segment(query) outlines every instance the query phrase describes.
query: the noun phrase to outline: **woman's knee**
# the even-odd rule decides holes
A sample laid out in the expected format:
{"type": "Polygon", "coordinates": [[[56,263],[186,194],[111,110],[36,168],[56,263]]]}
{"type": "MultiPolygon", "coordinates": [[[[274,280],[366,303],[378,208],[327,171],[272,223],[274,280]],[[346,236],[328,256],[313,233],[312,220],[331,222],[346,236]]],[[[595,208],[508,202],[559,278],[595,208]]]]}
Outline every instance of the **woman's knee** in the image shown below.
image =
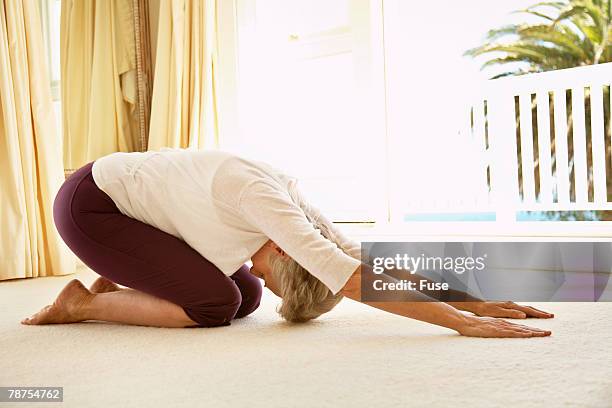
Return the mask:
{"type": "Polygon", "coordinates": [[[242,297],[242,302],[239,309],[236,314],[235,318],[240,318],[248,315],[256,310],[260,305],[263,289],[260,280],[248,272],[248,268],[246,271],[241,268],[239,272],[233,275],[232,278],[239,289],[242,297]]]}
{"type": "Polygon", "coordinates": [[[182,306],[188,317],[202,327],[212,327],[229,325],[231,320],[235,318],[242,304],[242,297],[241,293],[235,285],[229,285],[224,290],[218,291],[214,299],[205,299],[201,302],[196,302],[193,304],[182,306]]]}

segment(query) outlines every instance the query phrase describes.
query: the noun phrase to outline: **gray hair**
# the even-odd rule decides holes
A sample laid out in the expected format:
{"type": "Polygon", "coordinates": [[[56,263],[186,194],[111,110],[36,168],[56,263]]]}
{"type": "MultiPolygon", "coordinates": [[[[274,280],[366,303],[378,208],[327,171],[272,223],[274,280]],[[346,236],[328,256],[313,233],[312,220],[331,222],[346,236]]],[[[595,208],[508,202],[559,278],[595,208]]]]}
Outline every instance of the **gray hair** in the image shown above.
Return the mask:
{"type": "MultiPolygon", "coordinates": [[[[291,322],[304,322],[314,319],[331,310],[343,299],[340,294],[335,295],[318,279],[311,274],[295,260],[291,258],[284,258],[273,253],[269,260],[273,275],[278,283],[282,301],[277,310],[281,317],[291,322]]],[[[309,204],[300,199],[300,195],[290,188],[290,195],[303,211],[307,218],[320,233],[346,253],[346,249],[337,242],[332,227],[327,220],[317,217],[318,212],[312,210],[309,204]]]]}

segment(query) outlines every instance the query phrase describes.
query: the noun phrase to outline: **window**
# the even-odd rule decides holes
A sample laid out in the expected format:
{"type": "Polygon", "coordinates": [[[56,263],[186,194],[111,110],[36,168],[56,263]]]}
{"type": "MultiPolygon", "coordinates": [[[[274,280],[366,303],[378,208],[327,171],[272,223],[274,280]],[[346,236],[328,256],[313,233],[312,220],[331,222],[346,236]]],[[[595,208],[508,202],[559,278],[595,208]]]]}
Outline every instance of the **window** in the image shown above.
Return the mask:
{"type": "Polygon", "coordinates": [[[383,80],[382,61],[381,42],[373,43],[374,32],[380,28],[371,24],[374,2],[347,0],[238,0],[239,113],[241,124],[241,141],[239,147],[243,154],[267,161],[300,179],[301,187],[314,203],[336,221],[372,221],[385,217],[385,132],[382,108],[384,104],[383,80]]]}
{"type": "MultiPolygon", "coordinates": [[[[399,0],[385,0],[385,45],[389,102],[391,214],[394,221],[496,221],[500,224],[517,221],[589,219],[594,209],[610,208],[605,198],[605,175],[610,153],[604,146],[604,117],[608,117],[609,81],[590,86],[600,68],[580,68],[569,72],[520,77],[512,76],[504,83],[491,83],[488,79],[504,72],[531,68],[525,62],[494,64],[481,71],[482,63],[506,55],[499,52],[473,58],[463,56],[466,51],[484,43],[487,31],[515,24],[541,24],[546,21],[534,15],[513,12],[535,6],[536,0],[472,0],[466,3],[447,0],[437,2],[435,10],[427,2],[407,2],[399,0]],[[595,164],[583,162],[585,176],[574,184],[572,169],[581,164],[572,158],[572,133],[568,134],[568,143],[561,143],[559,129],[573,128],[577,135],[580,122],[588,143],[592,119],[594,129],[600,129],[600,146],[593,142],[593,156],[601,159],[595,164]],[[590,203],[561,202],[559,190],[568,191],[590,183],[585,177],[600,174],[600,199],[590,203]],[[580,104],[585,111],[593,110],[594,117],[580,118],[571,125],[571,102],[566,104],[565,89],[569,93],[581,80],[579,92],[589,94],[580,104]],[[553,97],[557,97],[558,113],[567,111],[568,119],[553,118],[554,108],[553,97]],[[567,160],[568,145],[571,151],[563,185],[563,160],[567,160]],[[528,184],[531,191],[532,203],[524,200],[528,184]],[[530,183],[525,183],[528,173],[532,174],[530,183]]],[[[500,43],[516,41],[519,37],[510,35],[494,39],[500,43]]],[[[591,145],[579,140],[578,144],[590,155],[591,145]]],[[[550,8],[538,11],[554,16],[556,10],[550,8]]],[[[541,41],[537,46],[552,47],[551,42],[541,41]]],[[[606,211],[596,211],[600,219],[604,219],[606,211]]]]}
{"type": "MultiPolygon", "coordinates": [[[[472,0],[468,2],[445,0],[436,3],[435,9],[430,3],[397,0],[237,0],[239,105],[241,147],[244,152],[271,162],[299,177],[315,202],[336,221],[388,221],[399,224],[408,221],[496,221],[499,228],[501,217],[508,222],[521,221],[521,215],[508,206],[504,177],[517,178],[497,163],[501,150],[506,150],[505,159],[520,167],[521,156],[509,157],[514,148],[521,148],[513,116],[499,122],[500,109],[509,111],[514,108],[483,97],[490,87],[489,78],[503,71],[500,65],[481,70],[482,63],[491,57],[465,57],[466,51],[483,43],[489,30],[513,23],[533,23],[537,17],[511,13],[535,5],[534,0],[472,0]],[[493,135],[499,135],[501,130],[512,143],[500,150],[491,146],[493,135]],[[502,181],[493,186],[493,179],[502,181]]],[[[579,75],[570,73],[572,81],[579,75]]]]}

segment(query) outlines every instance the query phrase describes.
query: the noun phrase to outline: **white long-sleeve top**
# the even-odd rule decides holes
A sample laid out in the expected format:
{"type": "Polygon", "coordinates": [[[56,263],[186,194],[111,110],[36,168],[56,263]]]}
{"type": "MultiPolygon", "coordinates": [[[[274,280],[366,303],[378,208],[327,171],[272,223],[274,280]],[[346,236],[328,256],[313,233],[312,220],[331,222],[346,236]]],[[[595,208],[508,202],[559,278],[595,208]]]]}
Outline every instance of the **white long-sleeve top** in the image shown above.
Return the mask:
{"type": "MultiPolygon", "coordinates": [[[[262,162],[246,159],[220,150],[208,151],[165,148],[159,151],[110,154],[95,161],[91,171],[96,185],[112,199],[121,213],[162,230],[183,240],[228,276],[232,275],[270,239],[329,288],[335,294],[339,292],[350,276],[360,264],[358,245],[345,237],[336,227],[333,231],[339,244],[349,249],[350,257],[333,242],[327,239],[309,222],[299,202],[304,199],[295,186],[297,180],[262,162]]],[[[322,217],[316,208],[310,206],[315,213],[322,217]]]]}

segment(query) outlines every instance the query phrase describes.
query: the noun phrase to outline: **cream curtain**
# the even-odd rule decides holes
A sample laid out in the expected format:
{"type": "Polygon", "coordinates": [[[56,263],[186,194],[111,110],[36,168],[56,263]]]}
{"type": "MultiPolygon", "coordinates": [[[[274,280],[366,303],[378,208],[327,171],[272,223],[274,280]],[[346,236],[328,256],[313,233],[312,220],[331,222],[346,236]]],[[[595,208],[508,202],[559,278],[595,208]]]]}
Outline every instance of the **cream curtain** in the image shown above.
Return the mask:
{"type": "Polygon", "coordinates": [[[75,259],[56,232],[52,218],[52,201],[63,180],[61,139],[56,129],[46,61],[43,48],[38,2],[27,0],[3,0],[0,12],[0,192],[0,280],[31,277],[68,274],[75,272],[75,259]]]}
{"type": "Polygon", "coordinates": [[[216,0],[166,0],[160,2],[154,78],[148,148],[153,151],[163,147],[192,147],[203,148],[216,147],[218,143],[218,118],[216,100],[217,33],[216,0]]]}
{"type": "Polygon", "coordinates": [[[137,88],[135,46],[132,0],[63,0],[61,16],[61,74],[64,140],[64,164],[67,169],[74,169],[100,157],[118,151],[130,151],[141,150],[139,143],[138,114],[136,107],[138,95],[137,88]]]}

